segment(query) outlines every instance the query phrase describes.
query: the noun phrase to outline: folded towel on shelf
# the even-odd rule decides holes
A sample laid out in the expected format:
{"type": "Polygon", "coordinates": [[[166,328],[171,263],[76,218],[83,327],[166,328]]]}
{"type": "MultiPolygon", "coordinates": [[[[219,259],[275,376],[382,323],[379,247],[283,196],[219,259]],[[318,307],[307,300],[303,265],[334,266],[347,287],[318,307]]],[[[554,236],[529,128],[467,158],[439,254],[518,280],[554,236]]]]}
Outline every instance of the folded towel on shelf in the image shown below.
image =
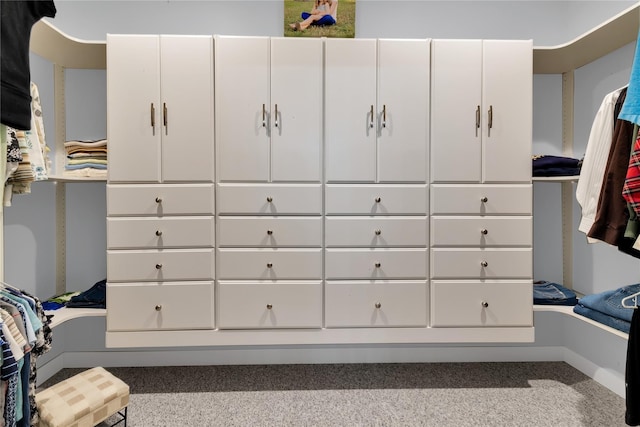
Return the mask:
{"type": "Polygon", "coordinates": [[[107,178],[108,173],[107,169],[82,168],[75,170],[66,170],[64,174],[67,177],[96,178],[107,178]]]}
{"type": "Polygon", "coordinates": [[[101,139],[99,140],[95,140],[77,141],[79,140],[68,141],[64,143],[64,148],[71,147],[82,147],[86,148],[107,147],[107,139],[101,139]]]}
{"type": "Polygon", "coordinates": [[[67,158],[65,166],[65,175],[72,176],[79,176],[68,172],[82,170],[107,170],[107,139],[91,141],[68,141],[64,143],[67,158]]]}
{"type": "Polygon", "coordinates": [[[107,165],[105,164],[97,164],[93,162],[83,162],[85,163],[68,165],[66,167],[67,170],[76,170],[88,168],[99,169],[107,169],[107,165]]]}

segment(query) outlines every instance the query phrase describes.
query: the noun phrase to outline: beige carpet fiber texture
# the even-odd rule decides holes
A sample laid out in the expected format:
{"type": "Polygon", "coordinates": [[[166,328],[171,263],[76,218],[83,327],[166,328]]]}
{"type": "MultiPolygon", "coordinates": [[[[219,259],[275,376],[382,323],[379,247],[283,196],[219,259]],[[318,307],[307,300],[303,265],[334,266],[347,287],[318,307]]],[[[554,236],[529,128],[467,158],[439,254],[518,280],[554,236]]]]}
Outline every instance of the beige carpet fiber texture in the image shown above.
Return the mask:
{"type": "MultiPolygon", "coordinates": [[[[564,362],[515,362],[511,363],[445,363],[375,364],[262,365],[146,367],[129,367],[107,368],[110,372],[129,384],[131,390],[128,427],[251,426],[430,426],[436,427],[461,426],[624,426],[625,400],[564,362]]],[[[84,369],[64,369],[44,383],[44,388],[84,369]]],[[[106,422],[113,422],[118,419],[113,417],[106,422]]]]}

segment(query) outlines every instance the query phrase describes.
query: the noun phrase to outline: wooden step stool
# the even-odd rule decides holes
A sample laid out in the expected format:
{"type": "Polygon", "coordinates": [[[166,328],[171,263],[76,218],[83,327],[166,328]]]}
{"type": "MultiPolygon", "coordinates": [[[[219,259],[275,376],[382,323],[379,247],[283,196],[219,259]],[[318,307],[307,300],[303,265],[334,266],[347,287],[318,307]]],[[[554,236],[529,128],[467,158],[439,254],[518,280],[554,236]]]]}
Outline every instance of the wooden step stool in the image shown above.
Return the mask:
{"type": "Polygon", "coordinates": [[[123,422],[126,427],[127,417],[127,408],[129,401],[129,386],[100,366],[85,371],[52,386],[37,393],[35,397],[40,419],[39,427],[93,427],[117,413],[123,418],[112,425],[123,422]]]}

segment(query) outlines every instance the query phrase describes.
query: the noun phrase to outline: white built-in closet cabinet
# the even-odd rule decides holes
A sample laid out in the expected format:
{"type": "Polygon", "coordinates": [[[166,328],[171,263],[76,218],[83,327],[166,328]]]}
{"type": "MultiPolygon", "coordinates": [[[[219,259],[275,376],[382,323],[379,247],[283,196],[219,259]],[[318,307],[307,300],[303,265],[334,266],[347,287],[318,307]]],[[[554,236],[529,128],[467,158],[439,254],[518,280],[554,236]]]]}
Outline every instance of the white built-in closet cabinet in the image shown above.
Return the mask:
{"type": "Polygon", "coordinates": [[[526,326],[532,324],[532,187],[531,183],[532,45],[529,41],[434,40],[432,44],[431,145],[431,326],[526,326]]]}
{"type": "Polygon", "coordinates": [[[107,190],[107,297],[108,301],[107,330],[115,331],[213,328],[214,324],[214,245],[213,42],[211,36],[125,36],[109,35],[107,43],[108,136],[113,142],[109,148],[110,163],[107,190]]]}
{"type": "Polygon", "coordinates": [[[107,346],[132,346],[533,341],[531,274],[531,195],[532,47],[531,42],[238,37],[122,36],[107,37],[110,165],[108,188],[108,281],[107,346]]]}
{"type": "Polygon", "coordinates": [[[429,40],[328,39],[325,43],[325,149],[326,186],[325,191],[325,326],[333,327],[426,327],[428,294],[427,283],[427,207],[429,87],[429,40]]]}
{"type": "Polygon", "coordinates": [[[215,62],[216,88],[216,118],[218,239],[217,260],[217,325],[220,329],[235,328],[321,328],[323,304],[322,289],[322,148],[323,45],[320,39],[297,39],[254,37],[216,37],[215,62]]]}

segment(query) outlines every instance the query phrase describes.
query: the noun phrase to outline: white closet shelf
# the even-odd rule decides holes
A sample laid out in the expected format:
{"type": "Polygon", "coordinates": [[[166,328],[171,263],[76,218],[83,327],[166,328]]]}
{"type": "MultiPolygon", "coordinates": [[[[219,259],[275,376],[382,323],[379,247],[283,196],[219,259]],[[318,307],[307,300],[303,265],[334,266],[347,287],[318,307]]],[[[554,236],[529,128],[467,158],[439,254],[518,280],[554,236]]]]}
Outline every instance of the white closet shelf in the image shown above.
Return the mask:
{"type": "Polygon", "coordinates": [[[106,41],[86,41],[67,35],[45,20],[41,20],[33,26],[30,41],[30,50],[35,53],[52,62],[67,68],[90,69],[106,69],[106,41]]]}
{"type": "Polygon", "coordinates": [[[61,182],[106,182],[106,177],[77,177],[73,176],[55,175],[49,175],[48,181],[61,182]]]}
{"type": "MultiPolygon", "coordinates": [[[[640,3],[632,6],[580,36],[566,43],[554,46],[534,46],[533,53],[533,74],[560,74],[583,66],[623,46],[636,40],[640,19],[640,3]]],[[[58,29],[46,20],[42,20],[35,24],[32,30],[30,47],[31,51],[55,63],[68,68],[95,69],[106,69],[106,41],[86,41],[68,35],[58,29]]]]}
{"type": "MultiPolygon", "coordinates": [[[[88,317],[102,317],[106,316],[106,309],[80,308],[72,308],[64,307],[60,309],[51,311],[46,311],[46,315],[54,315],[50,327],[53,328],[67,321],[79,318],[88,317]]],[[[628,339],[628,334],[595,321],[586,317],[573,312],[573,306],[537,305],[533,305],[533,312],[555,312],[560,313],[587,323],[612,334],[624,339],[628,339]]]]}
{"type": "Polygon", "coordinates": [[[534,74],[561,74],[581,67],[636,40],[640,21],[640,2],[615,16],[573,40],[563,44],[549,47],[535,47],[533,52],[534,74]]]}
{"type": "Polygon", "coordinates": [[[579,175],[575,175],[573,176],[563,176],[541,177],[532,177],[532,181],[537,182],[577,182],[579,178],[579,175]]]}
{"type": "Polygon", "coordinates": [[[533,312],[554,312],[561,313],[587,323],[612,334],[624,339],[628,339],[628,334],[621,331],[598,322],[584,316],[578,314],[573,311],[573,306],[540,305],[533,305],[533,312]]]}
{"type": "Polygon", "coordinates": [[[87,317],[102,317],[106,316],[106,309],[88,308],[75,308],[63,307],[57,310],[45,311],[45,315],[53,315],[50,327],[53,328],[69,320],[87,317]]]}

